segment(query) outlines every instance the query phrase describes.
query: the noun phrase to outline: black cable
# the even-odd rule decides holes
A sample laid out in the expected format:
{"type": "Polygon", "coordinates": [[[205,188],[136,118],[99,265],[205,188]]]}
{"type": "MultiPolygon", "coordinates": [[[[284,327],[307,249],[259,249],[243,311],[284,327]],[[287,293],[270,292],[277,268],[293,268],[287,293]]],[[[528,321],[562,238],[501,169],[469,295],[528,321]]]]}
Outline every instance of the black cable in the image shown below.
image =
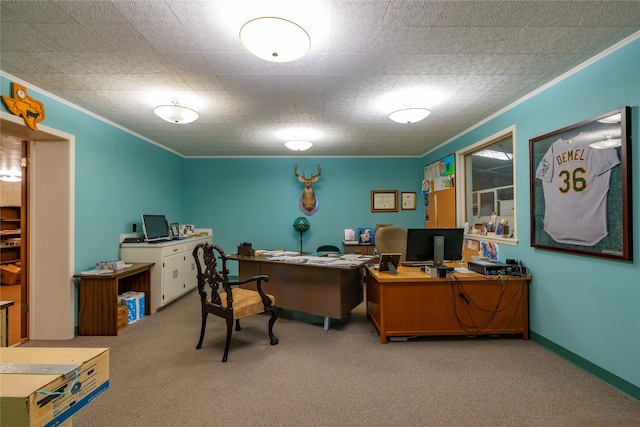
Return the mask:
{"type": "MultiPolygon", "coordinates": [[[[503,307],[500,307],[506,292],[507,285],[509,281],[505,282],[504,278],[500,274],[501,287],[495,308],[488,309],[480,307],[470,294],[464,287],[461,281],[456,276],[450,276],[450,280],[452,291],[452,299],[453,311],[460,328],[471,333],[479,333],[491,323],[499,313],[503,312],[510,307],[517,300],[519,305],[521,304],[524,296],[524,286],[519,286],[519,290],[515,292],[503,307]],[[486,320],[477,325],[468,306],[473,306],[477,310],[481,312],[487,312],[491,314],[486,320]],[[458,304],[458,297],[464,301],[464,309],[471,322],[470,326],[460,318],[458,304]]],[[[518,310],[514,310],[514,314],[507,327],[511,326],[515,320],[518,310]]],[[[474,293],[475,294],[487,288],[483,287],[474,293]]],[[[489,282],[486,287],[491,286],[492,282],[489,282]]]]}

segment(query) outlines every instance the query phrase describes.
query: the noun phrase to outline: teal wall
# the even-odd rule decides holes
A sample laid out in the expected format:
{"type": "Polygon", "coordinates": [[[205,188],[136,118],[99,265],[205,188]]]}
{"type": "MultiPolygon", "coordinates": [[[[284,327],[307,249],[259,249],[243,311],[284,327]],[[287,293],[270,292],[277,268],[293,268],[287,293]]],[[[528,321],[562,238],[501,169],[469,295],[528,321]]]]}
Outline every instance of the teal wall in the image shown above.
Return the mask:
{"type": "MultiPolygon", "coordinates": [[[[505,112],[425,157],[425,163],[490,136],[498,131],[516,124],[516,174],[519,246],[515,247],[501,245],[501,258],[517,258],[523,260],[533,273],[530,291],[530,328],[533,333],[624,380],[618,386],[624,389],[629,383],[640,388],[640,257],[639,230],[640,173],[638,135],[640,127],[640,39],[635,41],[505,112]],[[530,242],[529,140],[564,127],[616,109],[623,106],[631,106],[632,135],[632,219],[635,223],[630,239],[635,249],[635,259],[632,263],[532,248],[530,242]]],[[[637,388],[629,387],[640,400],[640,393],[637,388]]]]}
{"type": "MultiPolygon", "coordinates": [[[[118,235],[130,231],[132,223],[139,223],[141,213],[164,213],[169,220],[214,229],[215,241],[231,253],[241,241],[251,241],[255,248],[298,249],[299,237],[292,227],[293,220],[302,214],[297,207],[303,185],[292,176],[295,164],[308,176],[320,164],[324,172],[314,187],[320,199],[320,210],[310,217],[311,228],[304,236],[304,250],[312,250],[320,244],[341,244],[344,229],[386,223],[407,227],[422,226],[420,187],[424,165],[489,136],[511,125],[516,125],[518,231],[520,242],[518,246],[501,245],[501,258],[521,258],[533,272],[530,295],[530,315],[532,335],[560,353],[564,352],[605,374],[599,376],[640,400],[640,265],[638,261],[622,262],[531,248],[529,240],[529,178],[528,139],[626,105],[632,106],[632,129],[637,132],[640,121],[640,41],[636,40],[583,70],[474,129],[424,158],[313,158],[309,157],[185,159],[73,108],[28,86],[29,95],[45,104],[47,118],[42,124],[76,136],[75,193],[75,271],[85,270],[98,260],[118,258],[118,235]],[[418,210],[393,213],[370,213],[370,193],[372,189],[418,192],[418,210]]],[[[640,247],[638,236],[639,149],[632,149],[633,215],[636,223],[631,240],[638,251],[640,247]]],[[[1,75],[0,89],[3,96],[11,93],[10,80],[1,75]]]]}
{"type": "Polygon", "coordinates": [[[216,243],[229,252],[234,252],[240,242],[252,242],[254,249],[271,249],[300,250],[300,235],[292,226],[296,217],[305,216],[312,226],[303,235],[303,251],[315,251],[321,244],[332,244],[341,248],[345,228],[372,227],[379,223],[388,223],[408,228],[422,227],[424,223],[419,197],[423,175],[422,160],[415,158],[251,158],[187,159],[185,170],[185,209],[187,219],[199,227],[213,228],[216,243]],[[391,190],[416,192],[418,196],[417,209],[386,213],[371,213],[370,190],[391,190]],[[299,201],[304,186],[294,175],[294,166],[298,165],[298,171],[308,177],[316,171],[316,163],[321,166],[322,174],[314,185],[314,190],[319,200],[319,210],[308,217],[299,208],[299,201]]]}
{"type": "MultiPolygon", "coordinates": [[[[75,136],[75,272],[94,267],[97,261],[119,259],[119,234],[131,232],[132,223],[141,223],[141,213],[163,213],[172,221],[183,221],[183,177],[184,159],[166,150],[132,135],[120,129],[33,89],[26,87],[29,96],[44,103],[46,118],[40,124],[75,136]]],[[[11,81],[0,75],[0,90],[2,95],[11,96],[11,81]]],[[[0,102],[0,110],[7,112],[5,105],[0,102]]]]}

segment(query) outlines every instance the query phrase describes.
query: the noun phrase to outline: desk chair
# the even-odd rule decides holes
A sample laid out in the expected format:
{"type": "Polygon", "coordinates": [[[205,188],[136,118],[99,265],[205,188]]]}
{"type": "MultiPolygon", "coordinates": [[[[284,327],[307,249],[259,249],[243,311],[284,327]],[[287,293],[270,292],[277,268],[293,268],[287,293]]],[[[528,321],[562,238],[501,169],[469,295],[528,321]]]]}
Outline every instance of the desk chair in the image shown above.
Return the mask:
{"type": "Polygon", "coordinates": [[[375,244],[378,254],[389,253],[401,253],[400,262],[405,261],[406,257],[407,230],[403,228],[394,226],[386,226],[378,229],[376,233],[375,244]]]}
{"type": "Polygon", "coordinates": [[[230,345],[233,321],[236,323],[236,332],[241,330],[239,319],[244,317],[269,311],[271,315],[268,325],[268,332],[271,346],[278,344],[278,340],[273,334],[273,326],[278,317],[274,296],[264,293],[261,286],[261,282],[268,282],[269,278],[265,275],[256,276],[242,281],[232,282],[228,280],[227,258],[223,250],[219,246],[206,243],[200,243],[194,248],[193,253],[197,269],[198,289],[201,301],[202,323],[199,341],[196,348],[201,349],[204,336],[208,313],[226,319],[227,331],[225,348],[222,362],[226,362],[230,345]],[[257,290],[244,289],[237,286],[254,282],[257,290]],[[221,260],[221,270],[218,269],[217,259],[221,260]]]}
{"type": "Polygon", "coordinates": [[[341,253],[340,249],[337,247],[333,245],[322,245],[317,248],[316,252],[330,252],[341,253]]]}

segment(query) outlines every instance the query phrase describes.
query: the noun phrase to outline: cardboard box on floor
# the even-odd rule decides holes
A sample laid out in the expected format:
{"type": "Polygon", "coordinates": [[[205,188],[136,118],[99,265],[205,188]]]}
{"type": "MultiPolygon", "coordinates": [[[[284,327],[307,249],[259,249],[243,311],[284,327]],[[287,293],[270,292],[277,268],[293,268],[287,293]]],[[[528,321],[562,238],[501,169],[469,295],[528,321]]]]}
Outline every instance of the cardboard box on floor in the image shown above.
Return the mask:
{"type": "Polygon", "coordinates": [[[109,348],[46,348],[10,347],[0,350],[0,425],[17,427],[26,426],[52,426],[71,425],[71,416],[109,388],[109,348]]]}
{"type": "Polygon", "coordinates": [[[19,284],[20,282],[21,271],[21,267],[11,264],[8,264],[0,266],[0,283],[7,285],[12,285],[19,284]]]}

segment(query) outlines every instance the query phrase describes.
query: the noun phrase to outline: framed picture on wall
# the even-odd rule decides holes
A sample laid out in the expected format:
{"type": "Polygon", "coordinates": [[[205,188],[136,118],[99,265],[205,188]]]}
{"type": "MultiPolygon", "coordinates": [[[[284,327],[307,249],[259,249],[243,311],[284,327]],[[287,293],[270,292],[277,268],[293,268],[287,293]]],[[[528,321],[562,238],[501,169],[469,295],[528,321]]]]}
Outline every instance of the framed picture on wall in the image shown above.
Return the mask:
{"type": "Polygon", "coordinates": [[[371,212],[398,212],[398,200],[397,202],[398,190],[371,190],[371,212]]]}
{"type": "Polygon", "coordinates": [[[401,195],[401,206],[403,210],[415,210],[416,208],[416,193],[414,192],[402,192],[401,195]]]}
{"type": "Polygon", "coordinates": [[[530,152],[531,241],[532,247],[629,261],[633,259],[632,248],[629,239],[632,234],[630,215],[629,191],[631,182],[631,160],[628,154],[631,128],[629,106],[618,109],[530,140],[529,148],[530,152]]]}

